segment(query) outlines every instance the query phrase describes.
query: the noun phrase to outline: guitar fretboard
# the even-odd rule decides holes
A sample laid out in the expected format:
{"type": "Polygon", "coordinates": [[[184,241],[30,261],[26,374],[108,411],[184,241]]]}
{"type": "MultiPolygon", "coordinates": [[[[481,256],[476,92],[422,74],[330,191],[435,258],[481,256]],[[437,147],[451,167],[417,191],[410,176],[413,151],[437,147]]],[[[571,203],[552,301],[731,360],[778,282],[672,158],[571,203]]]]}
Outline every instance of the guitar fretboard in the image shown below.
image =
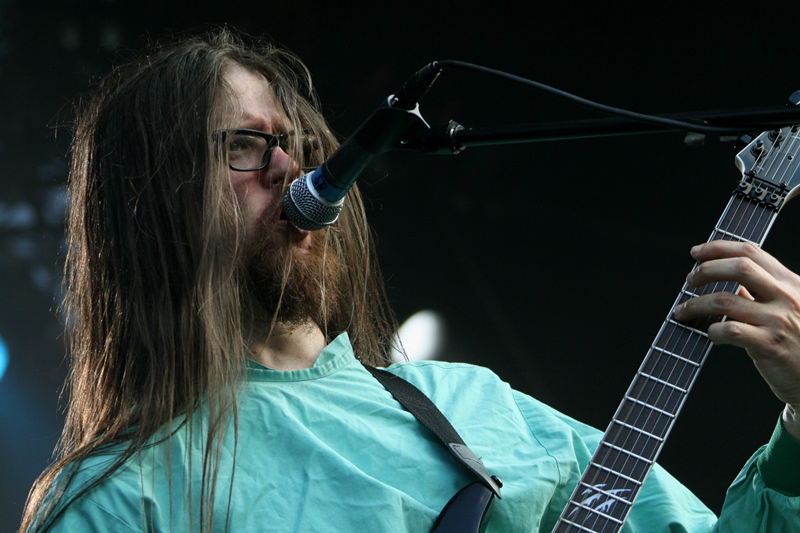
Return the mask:
{"type": "MultiPolygon", "coordinates": [[[[690,298],[721,291],[736,292],[739,286],[731,281],[694,288],[684,284],[598,447],[553,531],[557,533],[616,533],[622,528],[633,503],[662,448],[712,346],[706,332],[709,325],[725,318],[720,316],[713,316],[687,323],[679,323],[672,318],[675,307],[690,298]]],[[[709,240],[730,240],[762,244],[776,216],[783,198],[785,191],[766,184],[753,185],[753,180],[743,180],[732,197],[709,240]]]]}

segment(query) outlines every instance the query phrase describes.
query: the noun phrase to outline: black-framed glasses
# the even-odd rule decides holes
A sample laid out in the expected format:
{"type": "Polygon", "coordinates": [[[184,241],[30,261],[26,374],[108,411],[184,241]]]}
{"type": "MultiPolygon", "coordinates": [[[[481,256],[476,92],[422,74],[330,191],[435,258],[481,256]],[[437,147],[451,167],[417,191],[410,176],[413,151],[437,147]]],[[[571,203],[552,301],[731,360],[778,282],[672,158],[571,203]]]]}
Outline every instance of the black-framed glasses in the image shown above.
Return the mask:
{"type": "Polygon", "coordinates": [[[278,147],[290,154],[291,145],[299,140],[302,146],[305,157],[309,157],[318,144],[312,132],[305,130],[301,132],[291,131],[275,135],[256,130],[246,129],[227,129],[213,132],[213,137],[220,142],[231,169],[237,171],[253,171],[260,170],[268,166],[273,150],[278,147]]]}

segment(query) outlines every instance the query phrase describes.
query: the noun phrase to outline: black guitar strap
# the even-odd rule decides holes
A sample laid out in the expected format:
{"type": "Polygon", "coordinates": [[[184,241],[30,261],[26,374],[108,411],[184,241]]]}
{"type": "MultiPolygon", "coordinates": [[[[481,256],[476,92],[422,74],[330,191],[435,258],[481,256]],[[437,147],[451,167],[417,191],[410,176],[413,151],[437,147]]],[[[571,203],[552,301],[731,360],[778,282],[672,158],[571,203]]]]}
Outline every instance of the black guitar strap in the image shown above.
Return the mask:
{"type": "Polygon", "coordinates": [[[480,459],[473,453],[447,419],[433,403],[430,399],[411,383],[387,371],[371,367],[365,365],[375,378],[392,394],[394,398],[437,436],[456,458],[472,472],[499,498],[501,484],[498,478],[491,476],[480,459]]]}

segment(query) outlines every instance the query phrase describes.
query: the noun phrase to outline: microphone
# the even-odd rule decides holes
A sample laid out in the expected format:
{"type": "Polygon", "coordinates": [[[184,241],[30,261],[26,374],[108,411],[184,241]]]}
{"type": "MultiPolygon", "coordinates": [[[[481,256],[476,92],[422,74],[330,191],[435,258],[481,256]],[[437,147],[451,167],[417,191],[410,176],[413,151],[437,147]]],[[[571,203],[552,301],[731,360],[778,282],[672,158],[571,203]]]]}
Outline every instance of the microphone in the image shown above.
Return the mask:
{"type": "Polygon", "coordinates": [[[363,170],[375,156],[400,147],[410,134],[429,128],[419,111],[418,103],[433,83],[441,70],[434,61],[413,75],[395,95],[389,96],[367,120],[325,161],[317,169],[300,177],[292,183],[284,198],[284,208],[289,221],[300,229],[312,231],[322,229],[336,222],[344,204],[345,196],[363,170]]]}

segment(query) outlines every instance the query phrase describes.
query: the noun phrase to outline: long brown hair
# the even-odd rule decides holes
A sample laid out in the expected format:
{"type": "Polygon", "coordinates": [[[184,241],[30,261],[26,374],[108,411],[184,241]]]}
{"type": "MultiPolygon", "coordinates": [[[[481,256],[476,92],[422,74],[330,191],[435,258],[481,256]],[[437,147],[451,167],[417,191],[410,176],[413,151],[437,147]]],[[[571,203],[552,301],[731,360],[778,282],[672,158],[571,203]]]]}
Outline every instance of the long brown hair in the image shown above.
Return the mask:
{"type": "MultiPolygon", "coordinates": [[[[65,276],[70,365],[67,417],[55,462],[39,477],[30,494],[21,529],[46,528],[69,503],[64,495],[74,469],[69,468],[107,445],[122,445],[124,451],[102,475],[70,497],[70,501],[99,484],[146,445],[156,431],[183,414],[188,421],[202,403],[209,417],[203,466],[200,530],[210,530],[219,445],[226,422],[237,417],[233,384],[244,367],[248,318],[243,316],[242,295],[246,287],[237,260],[241,224],[236,203],[223,178],[228,173],[212,140],[213,117],[225,100],[224,68],[234,62],[265,76],[295,130],[313,130],[320,143],[305,166],[318,164],[336,148],[336,141],[322,118],[307,70],[298,59],[278,47],[222,30],[153,48],[142,57],[112,71],[79,111],[72,153],[70,178],[71,206],[68,222],[68,248],[65,276]]],[[[356,187],[352,189],[338,223],[327,230],[325,243],[345,264],[341,293],[345,311],[328,315],[320,326],[328,336],[347,330],[358,358],[371,365],[387,364],[396,323],[386,299],[361,198],[356,187]]],[[[308,155],[292,154],[298,160],[308,155]]]]}

